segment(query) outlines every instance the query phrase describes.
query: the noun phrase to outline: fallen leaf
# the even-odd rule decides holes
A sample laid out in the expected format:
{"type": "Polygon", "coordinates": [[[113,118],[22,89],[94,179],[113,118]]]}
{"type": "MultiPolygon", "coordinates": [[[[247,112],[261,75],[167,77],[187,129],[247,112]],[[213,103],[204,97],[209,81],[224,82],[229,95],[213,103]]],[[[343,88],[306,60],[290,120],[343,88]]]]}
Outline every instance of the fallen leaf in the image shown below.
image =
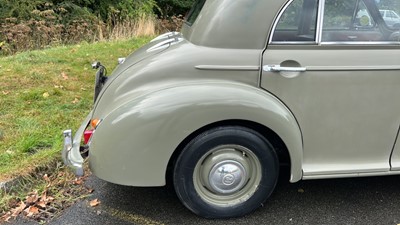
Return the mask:
{"type": "Polygon", "coordinates": [[[46,92],[42,94],[44,95],[42,96],[45,98],[47,98],[51,95],[47,92],[46,92]]]}
{"type": "Polygon", "coordinates": [[[38,208],[34,206],[31,206],[24,210],[25,213],[27,213],[27,217],[32,217],[34,215],[39,213],[39,209],[38,208]]]}
{"type": "Polygon", "coordinates": [[[94,189],[90,189],[92,188],[88,189],[88,193],[93,193],[94,191],[94,189]]]}
{"type": "Polygon", "coordinates": [[[83,180],[81,179],[76,178],[73,182],[73,184],[77,185],[81,185],[83,182],[83,180]]]}
{"type": "Polygon", "coordinates": [[[78,103],[80,101],[78,100],[80,99],[76,98],[71,102],[74,104],[78,103]]]}
{"type": "Polygon", "coordinates": [[[33,206],[31,206],[29,212],[34,214],[38,214],[39,213],[39,209],[37,207],[33,206]]]}
{"type": "Polygon", "coordinates": [[[89,203],[91,207],[93,207],[98,206],[101,202],[97,199],[93,199],[95,200],[90,201],[90,203],[89,203]]]}
{"type": "Polygon", "coordinates": [[[11,218],[11,213],[9,212],[5,214],[1,217],[0,218],[1,220],[0,221],[3,220],[5,222],[9,222],[9,221],[11,218]]]}
{"type": "Polygon", "coordinates": [[[11,92],[8,91],[2,91],[3,95],[7,95],[11,92]]]}
{"type": "Polygon", "coordinates": [[[46,203],[44,201],[40,201],[36,203],[36,205],[42,208],[46,208],[46,203]]]}
{"type": "Polygon", "coordinates": [[[26,197],[26,203],[30,205],[30,204],[34,204],[38,199],[38,198],[37,194],[32,194],[34,195],[30,195],[26,197]]]}
{"type": "Polygon", "coordinates": [[[69,79],[68,75],[64,72],[61,72],[61,75],[64,80],[68,80],[69,79]]]}
{"type": "Polygon", "coordinates": [[[11,155],[15,154],[13,151],[9,150],[7,150],[6,153],[11,155]]]}
{"type": "Polygon", "coordinates": [[[305,192],[304,189],[300,188],[298,190],[299,193],[304,193],[305,192]]]}
{"type": "Polygon", "coordinates": [[[47,174],[46,173],[43,177],[43,178],[46,182],[50,182],[50,180],[47,174]]]}
{"type": "Polygon", "coordinates": [[[53,201],[54,199],[53,197],[49,196],[48,197],[46,191],[44,191],[39,201],[42,202],[44,202],[46,204],[49,202],[53,201]]]}
{"type": "Polygon", "coordinates": [[[11,210],[12,214],[12,217],[16,217],[26,208],[26,204],[25,203],[21,201],[18,207],[15,208],[11,210]]]}
{"type": "Polygon", "coordinates": [[[47,198],[47,194],[45,190],[42,194],[41,199],[40,197],[40,201],[42,201],[47,202],[48,201],[47,198]]]}

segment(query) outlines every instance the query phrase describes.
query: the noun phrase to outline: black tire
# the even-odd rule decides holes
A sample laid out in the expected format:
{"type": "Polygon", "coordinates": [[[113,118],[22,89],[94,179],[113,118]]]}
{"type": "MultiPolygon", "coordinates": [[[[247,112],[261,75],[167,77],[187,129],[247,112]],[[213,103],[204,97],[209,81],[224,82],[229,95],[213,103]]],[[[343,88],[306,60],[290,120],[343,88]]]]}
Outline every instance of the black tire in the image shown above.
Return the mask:
{"type": "Polygon", "coordinates": [[[185,206],[197,215],[207,218],[226,218],[243,216],[253,211],[263,204],[273,191],[276,185],[279,172],[279,164],[276,152],[270,143],[261,135],[253,130],[237,126],[228,126],[212,129],[201,134],[188,143],[179,156],[174,167],[174,185],[177,195],[185,206]]]}

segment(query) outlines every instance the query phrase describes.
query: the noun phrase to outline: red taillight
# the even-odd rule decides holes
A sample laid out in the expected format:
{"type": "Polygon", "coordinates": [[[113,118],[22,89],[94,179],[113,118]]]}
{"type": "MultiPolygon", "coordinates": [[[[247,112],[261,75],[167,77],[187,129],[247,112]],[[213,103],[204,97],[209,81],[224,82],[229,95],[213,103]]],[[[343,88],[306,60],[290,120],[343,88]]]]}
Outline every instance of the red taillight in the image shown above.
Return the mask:
{"type": "Polygon", "coordinates": [[[89,141],[94,131],[95,130],[85,130],[84,133],[84,144],[86,145],[89,141]]]}

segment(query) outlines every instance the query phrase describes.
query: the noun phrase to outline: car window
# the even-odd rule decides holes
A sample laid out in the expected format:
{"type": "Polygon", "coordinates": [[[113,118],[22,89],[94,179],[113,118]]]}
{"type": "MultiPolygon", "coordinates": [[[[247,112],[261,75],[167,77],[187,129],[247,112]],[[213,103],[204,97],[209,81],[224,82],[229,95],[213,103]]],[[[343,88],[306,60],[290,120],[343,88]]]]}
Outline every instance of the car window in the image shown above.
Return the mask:
{"type": "Polygon", "coordinates": [[[274,42],[284,42],[288,43],[293,42],[308,42],[315,43],[316,31],[317,12],[318,2],[317,0],[294,0],[282,13],[276,27],[272,40],[274,42]]]}
{"type": "Polygon", "coordinates": [[[373,17],[363,1],[355,0],[327,0],[324,9],[324,14],[322,36],[322,42],[351,42],[356,41],[360,42],[371,41],[380,41],[383,39],[383,35],[379,29],[373,17]]]}
{"type": "Polygon", "coordinates": [[[384,44],[391,43],[400,43],[400,18],[395,11],[400,11],[400,0],[325,0],[321,16],[318,16],[319,0],[293,0],[280,14],[276,23],[274,31],[270,40],[271,44],[307,44],[328,43],[359,43],[363,44],[367,43],[371,43],[375,44],[380,43],[384,44]],[[321,18],[321,21],[317,22],[317,18],[321,18]],[[389,11],[391,16],[389,18],[389,11]]]}
{"type": "Polygon", "coordinates": [[[363,1],[351,0],[327,0],[324,9],[324,13],[323,28],[326,30],[336,29],[337,30],[349,30],[355,27],[360,28],[369,28],[374,27],[375,23],[363,1]]]}
{"type": "Polygon", "coordinates": [[[195,21],[200,13],[200,12],[204,5],[206,1],[207,0],[196,0],[191,9],[187,15],[186,19],[186,23],[190,25],[192,25],[195,21]]]}
{"type": "Polygon", "coordinates": [[[389,14],[394,11],[386,10],[385,8],[400,8],[400,0],[326,0],[324,11],[322,31],[322,42],[360,42],[364,43],[369,42],[399,42],[400,38],[400,33],[398,28],[400,28],[400,18],[397,22],[391,18],[395,13],[389,14]]]}

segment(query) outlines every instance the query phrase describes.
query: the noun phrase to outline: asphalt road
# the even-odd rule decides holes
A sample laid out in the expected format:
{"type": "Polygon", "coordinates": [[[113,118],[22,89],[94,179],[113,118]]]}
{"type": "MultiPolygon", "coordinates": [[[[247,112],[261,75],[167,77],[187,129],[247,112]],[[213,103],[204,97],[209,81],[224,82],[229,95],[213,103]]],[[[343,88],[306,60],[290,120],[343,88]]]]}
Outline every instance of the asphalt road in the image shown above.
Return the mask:
{"type": "MultiPolygon", "coordinates": [[[[138,188],[115,185],[98,179],[92,176],[87,180],[87,185],[95,189],[93,196],[86,200],[77,203],[63,212],[60,216],[53,220],[48,224],[57,225],[72,225],[111,224],[115,225],[132,224],[225,224],[321,224],[356,224],[369,225],[373,224],[386,225],[400,225],[400,176],[396,176],[365,178],[340,179],[304,181],[292,184],[281,178],[274,193],[265,205],[250,215],[240,218],[225,220],[209,220],[197,217],[185,208],[179,201],[172,189],[167,187],[159,188],[138,188]],[[97,197],[102,203],[96,207],[89,207],[89,201],[97,197]]],[[[37,224],[32,222],[19,219],[14,224],[37,224]]]]}

